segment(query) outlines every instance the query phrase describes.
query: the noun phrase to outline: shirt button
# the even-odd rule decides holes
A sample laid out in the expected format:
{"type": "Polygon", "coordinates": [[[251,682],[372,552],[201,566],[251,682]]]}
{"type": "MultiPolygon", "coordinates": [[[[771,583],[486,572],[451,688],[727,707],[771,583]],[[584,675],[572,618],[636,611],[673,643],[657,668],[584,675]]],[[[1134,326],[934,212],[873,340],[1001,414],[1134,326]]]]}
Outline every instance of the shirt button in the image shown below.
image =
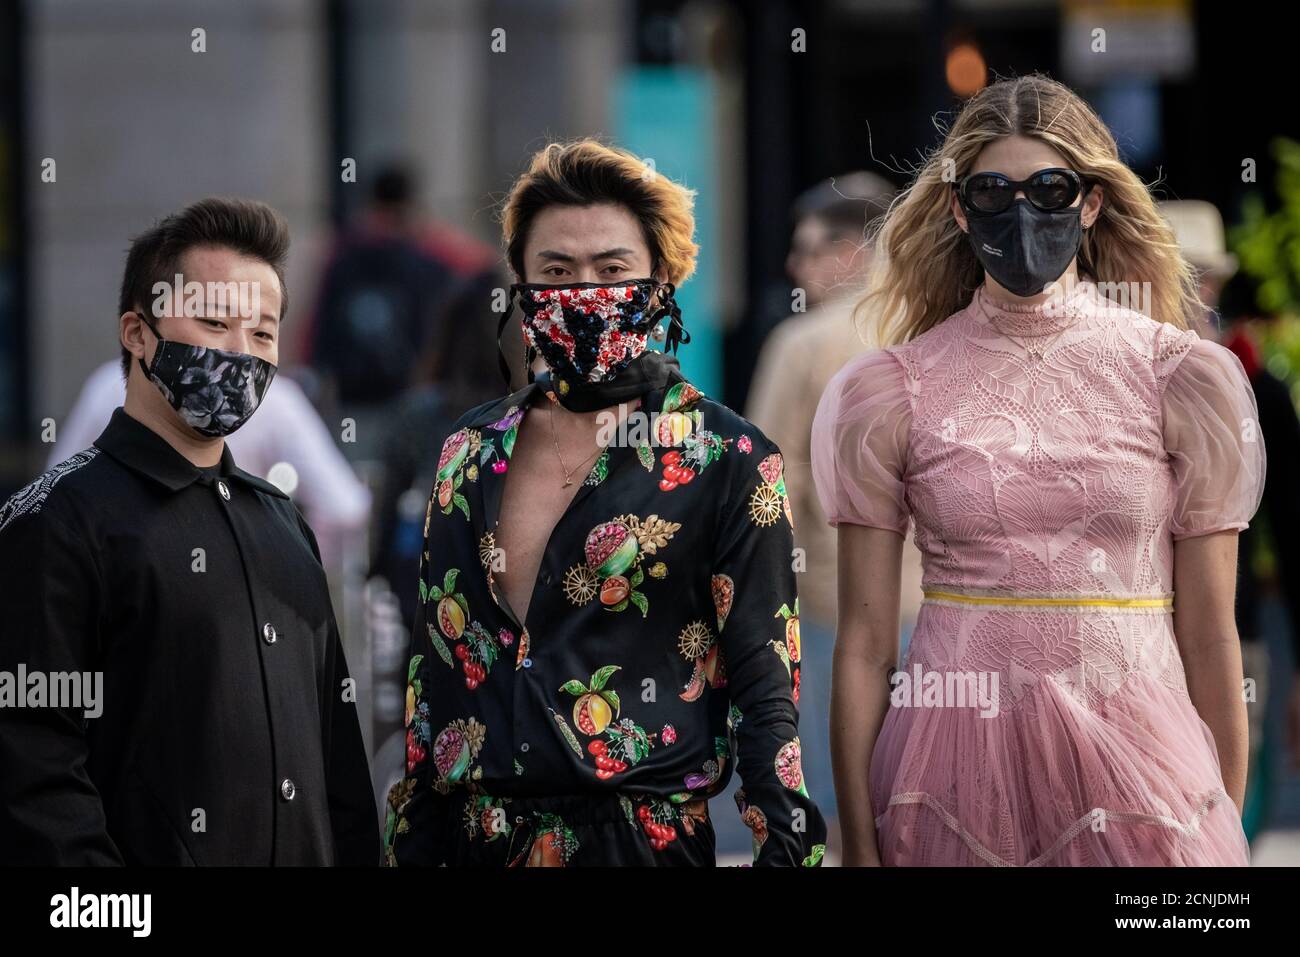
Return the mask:
{"type": "Polygon", "coordinates": [[[221,497],[226,501],[230,501],[231,496],[227,485],[224,481],[218,480],[217,485],[217,489],[221,497]]]}
{"type": "Polygon", "coordinates": [[[522,664],[524,668],[529,669],[532,667],[532,661],[531,657],[524,657],[522,664]]]}
{"type": "Polygon", "coordinates": [[[272,623],[268,622],[263,625],[262,634],[264,640],[268,645],[273,644],[278,640],[278,634],[272,623]]]}
{"type": "Polygon", "coordinates": [[[295,797],[296,791],[296,787],[294,783],[291,779],[285,778],[280,785],[280,792],[283,799],[290,802],[295,797]]]}
{"type": "Polygon", "coordinates": [[[519,749],[522,753],[527,753],[530,747],[527,742],[522,742],[519,749]]]}

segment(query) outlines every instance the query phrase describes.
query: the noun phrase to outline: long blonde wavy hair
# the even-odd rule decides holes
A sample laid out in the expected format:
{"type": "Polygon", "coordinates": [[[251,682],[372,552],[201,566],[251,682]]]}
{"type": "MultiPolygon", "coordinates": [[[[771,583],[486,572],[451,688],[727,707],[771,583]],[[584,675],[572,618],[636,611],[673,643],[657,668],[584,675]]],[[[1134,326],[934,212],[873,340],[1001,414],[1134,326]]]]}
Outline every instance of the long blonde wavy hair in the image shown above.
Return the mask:
{"type": "Polygon", "coordinates": [[[878,316],[876,340],[886,345],[910,340],[967,306],[984,273],[950,208],[954,185],[974,169],[975,160],[988,143],[1016,133],[1037,139],[1059,151],[1069,166],[1103,190],[1101,215],[1085,232],[1077,259],[1078,273],[1100,284],[1150,282],[1151,318],[1183,329],[1200,308],[1194,270],[1181,254],[1172,230],[1159,213],[1149,189],[1120,159],[1114,138],[1093,109],[1068,87],[1039,73],[995,82],[969,99],[946,134],[941,146],[927,156],[912,182],[896,199],[868,237],[876,252],[867,292],[854,311],[856,322],[878,316]]]}

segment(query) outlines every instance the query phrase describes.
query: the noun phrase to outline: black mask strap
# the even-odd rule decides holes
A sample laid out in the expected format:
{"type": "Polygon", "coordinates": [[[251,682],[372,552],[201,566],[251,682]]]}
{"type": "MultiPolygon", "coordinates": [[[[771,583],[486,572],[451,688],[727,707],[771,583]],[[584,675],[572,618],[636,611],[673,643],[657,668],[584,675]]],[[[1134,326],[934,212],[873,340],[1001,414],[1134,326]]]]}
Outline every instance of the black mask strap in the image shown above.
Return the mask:
{"type": "Polygon", "coordinates": [[[665,340],[664,345],[665,351],[670,351],[675,355],[679,344],[688,344],[691,340],[690,334],[684,327],[681,317],[681,309],[675,299],[675,286],[671,283],[661,283],[660,288],[660,307],[655,318],[657,322],[667,317],[669,325],[665,331],[665,340]]]}
{"type": "Polygon", "coordinates": [[[507,392],[511,392],[511,371],[503,350],[501,343],[505,328],[513,312],[517,290],[520,283],[510,285],[508,292],[508,307],[503,313],[498,323],[497,340],[499,367],[507,388],[507,392]]]}
{"type": "MultiPolygon", "coordinates": [[[[149,317],[146,311],[138,309],[134,309],[135,313],[154,335],[160,350],[164,340],[149,317]]],[[[146,377],[150,377],[150,370],[141,356],[137,361],[146,377]]],[[[157,350],[154,357],[157,358],[157,350]]]]}

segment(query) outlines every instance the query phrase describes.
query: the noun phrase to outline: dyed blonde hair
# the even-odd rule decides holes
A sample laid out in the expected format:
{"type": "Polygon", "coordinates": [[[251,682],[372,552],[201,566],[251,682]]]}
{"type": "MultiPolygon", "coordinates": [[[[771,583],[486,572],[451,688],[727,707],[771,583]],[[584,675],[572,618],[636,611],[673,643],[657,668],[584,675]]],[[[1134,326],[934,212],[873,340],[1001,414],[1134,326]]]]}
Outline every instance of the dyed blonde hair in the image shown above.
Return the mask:
{"type": "Polygon", "coordinates": [[[516,180],[505,201],[500,214],[507,259],[520,280],[525,276],[523,253],[532,221],[540,210],[553,205],[585,206],[609,203],[624,205],[639,222],[656,266],[663,269],[667,281],[679,287],[694,271],[699,246],[694,242],[693,191],[674,182],[628,151],[588,138],[566,143],[553,142],[532,156],[528,169],[516,180]]]}
{"type": "Polygon", "coordinates": [[[969,99],[946,134],[942,145],[925,159],[914,180],[897,198],[870,237],[876,250],[869,289],[854,311],[859,321],[868,314],[879,316],[881,342],[888,344],[911,340],[966,306],[983,277],[982,268],[950,209],[954,185],[973,170],[978,154],[991,142],[1016,133],[1039,140],[1060,152],[1067,165],[1103,191],[1100,216],[1084,234],[1078,257],[1078,273],[1098,283],[1150,283],[1150,318],[1183,328],[1200,307],[1194,271],[1182,255],[1171,229],[1159,213],[1148,187],[1121,161],[1113,136],[1092,108],[1068,87],[1045,76],[1036,74],[996,82],[969,99]]]}

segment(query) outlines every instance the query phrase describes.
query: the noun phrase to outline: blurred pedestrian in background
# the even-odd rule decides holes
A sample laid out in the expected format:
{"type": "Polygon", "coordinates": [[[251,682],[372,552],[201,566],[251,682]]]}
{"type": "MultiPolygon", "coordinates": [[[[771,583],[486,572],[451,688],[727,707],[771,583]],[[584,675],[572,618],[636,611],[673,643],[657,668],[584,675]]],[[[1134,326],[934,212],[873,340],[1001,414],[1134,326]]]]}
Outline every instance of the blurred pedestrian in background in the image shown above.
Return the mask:
{"type": "MultiPolygon", "coordinates": [[[[499,377],[493,301],[498,291],[503,295],[508,283],[497,270],[486,270],[462,284],[440,305],[425,348],[414,365],[412,387],[402,396],[386,426],[380,457],[383,468],[376,510],[376,535],[370,575],[383,577],[398,596],[404,623],[411,624],[418,604],[417,583],[425,510],[436,476],[440,451],[455,419],[466,409],[477,406],[497,396],[499,377]]],[[[522,375],[522,365],[514,374],[522,375]]]]}
{"type": "MultiPolygon", "coordinates": [[[[1227,251],[1222,217],[1214,205],[1197,199],[1162,202],[1161,211],[1171,225],[1184,255],[1197,271],[1198,289],[1207,314],[1201,318],[1203,334],[1214,336],[1238,356],[1250,381],[1259,411],[1259,426],[1267,441],[1268,464],[1259,519],[1239,535],[1236,622],[1241,640],[1244,676],[1254,685],[1248,689],[1249,759],[1243,827],[1251,840],[1267,825],[1276,781],[1275,756],[1281,730],[1268,720],[1270,694],[1286,692],[1286,688],[1273,688],[1271,678],[1279,673],[1272,665],[1265,635],[1264,600],[1272,593],[1281,598],[1287,613],[1289,637],[1296,652],[1293,661],[1300,661],[1300,503],[1294,492],[1300,481],[1300,426],[1290,388],[1266,369],[1248,326],[1252,320],[1275,319],[1257,305],[1257,284],[1238,269],[1237,257],[1227,251]],[[1260,566],[1269,554],[1273,560],[1274,581],[1263,578],[1260,566]]],[[[1285,740],[1293,763],[1300,763],[1300,683],[1293,680],[1287,708],[1285,740]]]]}
{"type": "MultiPolygon", "coordinates": [[[[827,382],[850,358],[879,345],[877,316],[869,312],[855,322],[854,307],[866,284],[874,255],[866,236],[869,223],[885,213],[898,189],[882,176],[861,170],[826,180],[802,194],[793,206],[796,223],[786,267],[797,295],[801,289],[810,308],[781,322],[762,346],[745,414],[783,450],[797,548],[802,549],[803,567],[798,579],[804,672],[800,703],[804,764],[815,800],[831,822],[835,805],[829,741],[830,687],[837,595],[835,531],[828,525],[812,481],[810,451],[812,421],[827,382]]],[[[900,607],[905,646],[921,603],[921,555],[910,538],[905,546],[900,607]]],[[[839,839],[831,825],[832,843],[839,839]]]]}
{"type": "Polygon", "coordinates": [[[1243,824],[1251,840],[1269,823],[1278,775],[1276,764],[1279,748],[1286,747],[1292,769],[1300,765],[1300,685],[1294,670],[1300,661],[1300,504],[1295,492],[1300,485],[1300,426],[1290,388],[1266,368],[1248,326],[1251,321],[1277,319],[1256,305],[1254,284],[1240,272],[1225,284],[1217,309],[1225,325],[1222,342],[1241,359],[1254,391],[1259,410],[1259,425],[1268,442],[1268,468],[1260,521],[1243,532],[1239,543],[1237,622],[1242,641],[1246,677],[1256,679],[1253,698],[1248,700],[1251,731],[1250,767],[1243,824]],[[1286,627],[1293,654],[1289,695],[1279,662],[1272,661],[1265,640],[1268,617],[1263,604],[1267,596],[1281,601],[1286,613],[1286,627]],[[1281,713],[1285,729],[1270,720],[1270,699],[1276,695],[1287,695],[1287,708],[1281,713]],[[1261,568],[1271,554],[1271,575],[1261,568]]]}
{"type": "Polygon", "coordinates": [[[414,173],[400,163],[383,166],[372,182],[369,202],[358,221],[342,231],[323,271],[314,312],[304,336],[304,358],[324,376],[325,384],[319,404],[355,421],[355,430],[343,447],[350,459],[369,459],[377,456],[388,416],[410,384],[418,357],[424,352],[442,301],[464,280],[490,267],[499,258],[494,250],[452,226],[420,215],[414,173]]]}

